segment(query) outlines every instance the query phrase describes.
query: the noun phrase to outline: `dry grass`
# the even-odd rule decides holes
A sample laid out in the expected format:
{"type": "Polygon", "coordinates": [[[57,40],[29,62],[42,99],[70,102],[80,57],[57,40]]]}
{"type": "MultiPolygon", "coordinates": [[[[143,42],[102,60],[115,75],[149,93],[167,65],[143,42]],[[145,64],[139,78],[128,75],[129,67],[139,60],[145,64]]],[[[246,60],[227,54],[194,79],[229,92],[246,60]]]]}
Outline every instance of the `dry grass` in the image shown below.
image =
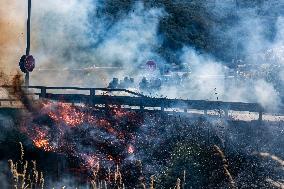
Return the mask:
{"type": "Polygon", "coordinates": [[[25,160],[24,159],[24,151],[22,143],[19,143],[21,152],[20,159],[19,161],[15,162],[12,160],[8,160],[13,178],[13,188],[18,189],[35,189],[39,188],[43,189],[44,187],[44,178],[43,173],[38,171],[37,168],[36,161],[33,161],[29,162],[25,160]]]}
{"type": "Polygon", "coordinates": [[[228,168],[228,163],[226,158],[222,150],[216,145],[213,146],[214,151],[216,154],[217,155],[222,159],[222,166],[224,173],[225,177],[226,176],[229,186],[231,189],[235,189],[236,187],[235,183],[232,176],[229,171],[228,168]]]}
{"type": "MultiPolygon", "coordinates": [[[[13,189],[45,189],[45,183],[44,176],[42,172],[38,171],[36,161],[27,162],[24,158],[25,154],[24,149],[22,143],[19,143],[21,152],[20,156],[20,160],[16,162],[9,160],[10,169],[13,177],[13,189]]],[[[98,175],[100,170],[100,166],[98,162],[92,169],[92,179],[90,182],[90,187],[93,189],[106,189],[110,188],[121,189],[126,189],[124,182],[123,184],[123,178],[118,164],[113,172],[109,167],[108,174],[106,180],[99,180],[98,175]]],[[[219,156],[222,160],[222,167],[229,184],[229,188],[236,189],[235,183],[228,169],[228,164],[225,156],[221,149],[215,144],[213,147],[215,154],[219,156]]],[[[186,189],[186,172],[187,171],[183,170],[183,179],[177,178],[175,185],[173,189],[186,189]]],[[[153,174],[150,178],[149,189],[155,189],[155,178],[153,174]]],[[[138,188],[146,189],[147,188],[145,183],[141,181],[138,188]]],[[[65,189],[66,185],[60,188],[65,189]]],[[[263,156],[267,156],[266,154],[262,155],[263,156]]]]}
{"type": "Polygon", "coordinates": [[[99,162],[93,169],[92,167],[93,178],[91,181],[91,188],[94,189],[107,189],[114,185],[116,189],[124,189],[125,187],[124,183],[123,182],[122,174],[121,173],[118,164],[116,167],[115,171],[113,172],[112,173],[110,169],[108,169],[108,181],[104,180],[98,180],[97,176],[100,170],[100,169],[99,162]],[[111,180],[113,177],[113,181],[111,180]]]}

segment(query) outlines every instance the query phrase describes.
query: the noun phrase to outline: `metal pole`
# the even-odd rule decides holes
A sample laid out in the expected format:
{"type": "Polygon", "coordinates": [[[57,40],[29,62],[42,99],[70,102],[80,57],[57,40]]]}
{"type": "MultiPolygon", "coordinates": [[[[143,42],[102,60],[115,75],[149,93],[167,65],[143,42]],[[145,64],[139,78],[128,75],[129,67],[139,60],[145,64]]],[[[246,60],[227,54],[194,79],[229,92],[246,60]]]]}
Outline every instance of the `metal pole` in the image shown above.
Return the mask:
{"type": "MultiPolygon", "coordinates": [[[[31,0],[28,0],[28,11],[27,26],[27,40],[26,55],[27,57],[30,53],[30,29],[31,25],[30,27],[31,23],[31,0]]],[[[29,86],[29,72],[27,72],[25,76],[25,86],[29,86]]]]}

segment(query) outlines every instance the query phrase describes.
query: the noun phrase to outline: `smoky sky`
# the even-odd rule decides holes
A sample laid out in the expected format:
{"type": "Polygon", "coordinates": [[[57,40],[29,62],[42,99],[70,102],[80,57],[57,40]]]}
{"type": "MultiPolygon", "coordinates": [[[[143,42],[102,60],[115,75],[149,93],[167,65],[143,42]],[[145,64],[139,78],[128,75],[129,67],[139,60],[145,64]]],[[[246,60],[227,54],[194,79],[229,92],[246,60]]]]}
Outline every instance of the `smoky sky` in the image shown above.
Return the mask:
{"type": "MultiPolygon", "coordinates": [[[[284,23],[282,1],[251,1],[239,0],[175,1],[163,0],[155,1],[151,0],[131,1],[67,0],[46,0],[45,2],[33,1],[32,12],[32,33],[31,54],[36,58],[36,68],[31,75],[31,85],[98,87],[105,87],[113,77],[122,78],[126,76],[135,77],[135,81],[139,81],[145,73],[138,68],[149,60],[157,61],[158,67],[175,64],[188,65],[192,70],[191,74],[192,80],[185,84],[186,88],[173,87],[164,89],[157,95],[166,94],[171,98],[184,98],[216,100],[216,92],[219,100],[251,102],[258,102],[265,106],[279,106],[281,97],[275,84],[263,77],[249,82],[243,82],[238,85],[230,83],[226,88],[226,80],[222,77],[212,79],[212,76],[224,76],[228,67],[235,67],[239,59],[242,63],[253,64],[255,70],[259,69],[263,63],[283,65],[284,23]],[[95,69],[91,71],[84,71],[84,68],[95,68],[104,66],[104,69],[95,69]]],[[[1,37],[1,64],[17,71],[18,59],[24,51],[25,45],[25,36],[26,2],[9,1],[2,4],[6,7],[1,8],[1,30],[7,38],[1,37]]],[[[278,83],[283,84],[283,70],[280,66],[271,73],[278,83]]],[[[155,77],[160,77],[159,73],[155,77]]]]}
{"type": "MultiPolygon", "coordinates": [[[[148,0],[139,1],[144,5],[144,11],[150,11],[154,9],[159,9],[163,11],[159,16],[157,21],[145,26],[144,30],[156,30],[153,34],[158,41],[152,45],[148,42],[143,44],[145,47],[150,46],[152,52],[164,59],[166,63],[180,63],[179,53],[186,46],[192,47],[199,52],[209,54],[219,60],[226,65],[231,67],[235,65],[232,59],[243,59],[249,56],[247,41],[251,39],[250,33],[257,32],[261,35],[261,41],[264,43],[270,43],[275,41],[277,37],[277,24],[279,17],[283,16],[283,12],[284,6],[282,0],[252,0],[248,1],[242,0],[208,0],[204,1],[196,0],[189,1],[161,0],[158,1],[148,0]],[[261,26],[261,29],[254,26],[261,26]]],[[[121,25],[121,21],[130,16],[133,11],[135,13],[137,1],[126,0],[122,1],[118,1],[84,0],[85,1],[68,1],[67,5],[63,6],[64,2],[58,1],[47,1],[44,5],[40,5],[37,1],[33,2],[33,49],[36,50],[40,47],[45,46],[44,51],[60,51],[60,55],[65,58],[64,61],[60,59],[56,60],[62,64],[69,64],[75,61],[80,63],[80,65],[89,65],[92,59],[87,55],[81,56],[80,53],[85,52],[91,54],[114,33],[114,29],[121,25]],[[52,47],[49,42],[50,38],[62,42],[62,38],[65,39],[64,43],[56,44],[52,47]],[[60,49],[61,46],[65,47],[60,49]]],[[[16,44],[19,50],[24,48],[25,20],[25,3],[9,3],[3,2],[3,7],[1,19],[1,24],[7,22],[2,28],[2,33],[7,34],[6,30],[13,31],[8,34],[22,44],[16,44]],[[19,19],[13,14],[19,12],[19,19]],[[9,10],[9,15],[4,12],[9,10]]],[[[133,28],[141,23],[133,23],[133,28]]],[[[8,46],[2,43],[5,48],[8,46]]],[[[7,54],[6,51],[0,54],[7,54]]],[[[45,59],[40,61],[44,63],[45,59]]],[[[138,27],[135,31],[139,31],[138,27]]],[[[9,46],[15,46],[15,44],[9,46]]]]}
{"type": "MultiPolygon", "coordinates": [[[[158,1],[144,0],[143,2],[147,8],[163,8],[167,14],[158,22],[158,34],[162,39],[160,46],[154,49],[156,52],[168,61],[180,62],[176,54],[185,46],[191,46],[200,52],[210,54],[232,67],[236,66],[230,60],[238,58],[246,58],[247,54],[246,43],[249,38],[248,33],[258,29],[251,25],[246,23],[250,20],[258,20],[258,22],[265,30],[261,31],[262,39],[270,42],[274,41],[277,35],[277,23],[278,17],[283,16],[284,5],[282,1],[276,0],[272,1],[262,0],[254,0],[250,1],[238,0],[214,0],[201,1],[197,0],[189,1],[170,1],[162,0],[158,1]]],[[[107,28],[111,28],[117,21],[133,10],[134,1],[107,1],[104,3],[100,3],[96,13],[104,18],[107,23],[107,28]]],[[[95,17],[94,13],[90,13],[90,19],[95,17]]],[[[104,33],[98,41],[103,40],[104,33]]],[[[96,25],[91,29],[96,31],[96,25]]],[[[92,44],[97,46],[97,43],[92,44]]]]}

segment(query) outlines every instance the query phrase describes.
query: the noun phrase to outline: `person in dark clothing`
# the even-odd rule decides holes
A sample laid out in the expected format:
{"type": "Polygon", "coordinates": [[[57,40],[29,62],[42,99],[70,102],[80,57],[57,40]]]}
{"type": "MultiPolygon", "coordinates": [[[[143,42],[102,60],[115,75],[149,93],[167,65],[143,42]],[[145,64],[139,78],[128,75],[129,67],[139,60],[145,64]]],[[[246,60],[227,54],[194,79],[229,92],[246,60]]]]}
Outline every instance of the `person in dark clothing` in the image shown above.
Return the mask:
{"type": "Polygon", "coordinates": [[[113,89],[118,88],[119,83],[118,82],[118,78],[113,78],[113,79],[109,84],[107,88],[109,88],[113,89]]]}

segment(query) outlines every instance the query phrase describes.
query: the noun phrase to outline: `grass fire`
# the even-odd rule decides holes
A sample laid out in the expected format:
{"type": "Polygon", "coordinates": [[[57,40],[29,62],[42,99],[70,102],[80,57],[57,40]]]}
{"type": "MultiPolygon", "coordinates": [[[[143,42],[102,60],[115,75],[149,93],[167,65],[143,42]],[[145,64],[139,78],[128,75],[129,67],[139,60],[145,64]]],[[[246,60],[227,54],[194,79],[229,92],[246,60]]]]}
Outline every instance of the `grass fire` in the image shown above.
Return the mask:
{"type": "Polygon", "coordinates": [[[216,1],[206,0],[177,1],[173,0],[106,1],[96,0],[47,0],[43,2],[28,0],[19,2],[14,0],[1,0],[0,17],[0,146],[0,189],[188,189],[228,189],[247,188],[284,189],[284,70],[283,45],[284,5],[282,1],[252,0],[216,1]]]}

